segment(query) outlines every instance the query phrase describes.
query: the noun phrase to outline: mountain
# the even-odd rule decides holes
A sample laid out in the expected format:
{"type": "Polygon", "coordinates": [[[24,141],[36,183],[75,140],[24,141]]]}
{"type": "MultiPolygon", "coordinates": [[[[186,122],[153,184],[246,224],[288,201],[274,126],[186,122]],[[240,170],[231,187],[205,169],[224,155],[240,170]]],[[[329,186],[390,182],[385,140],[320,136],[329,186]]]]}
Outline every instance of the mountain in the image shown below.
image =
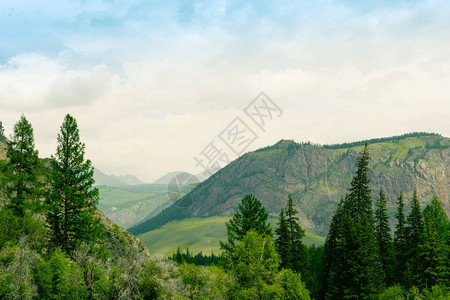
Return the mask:
{"type": "Polygon", "coordinates": [[[148,219],[156,215],[164,209],[168,207],[176,200],[190,191],[193,187],[183,186],[176,199],[172,198],[173,194],[169,194],[168,186],[163,184],[142,184],[140,185],[133,185],[117,187],[102,185],[97,187],[99,191],[99,202],[98,207],[104,212],[107,217],[120,226],[126,228],[130,227],[148,219]]]}
{"type": "MultiPolygon", "coordinates": [[[[170,172],[164,175],[153,182],[153,184],[170,184],[171,182],[176,176],[187,172],[177,171],[173,171],[175,172],[170,172]]],[[[215,173],[221,168],[217,167],[213,167],[215,166],[212,167],[193,176],[198,180],[195,181],[201,182],[207,179],[215,173]]]]}
{"type": "Polygon", "coordinates": [[[156,216],[128,230],[136,235],[158,228],[171,221],[194,217],[225,216],[230,215],[235,211],[240,200],[248,193],[254,194],[268,210],[271,216],[277,216],[286,203],[288,194],[292,194],[294,200],[298,206],[300,219],[303,227],[319,234],[326,233],[340,197],[345,195],[355,171],[356,160],[363,146],[367,142],[370,148],[371,158],[369,175],[374,198],[382,186],[388,198],[388,207],[392,217],[395,210],[395,201],[400,190],[404,193],[407,204],[415,187],[423,204],[428,203],[434,194],[438,195],[447,213],[450,212],[449,194],[450,186],[448,176],[450,172],[450,139],[436,134],[420,133],[413,133],[400,136],[336,145],[315,145],[308,143],[300,144],[290,140],[282,140],[274,145],[245,154],[222,169],[205,181],[196,186],[192,191],[156,216]]]}
{"type": "Polygon", "coordinates": [[[94,168],[94,176],[95,184],[96,186],[103,185],[118,187],[129,185],[135,185],[144,184],[138,178],[133,175],[122,175],[118,176],[114,175],[108,175],[101,171],[101,170],[94,168]]]}

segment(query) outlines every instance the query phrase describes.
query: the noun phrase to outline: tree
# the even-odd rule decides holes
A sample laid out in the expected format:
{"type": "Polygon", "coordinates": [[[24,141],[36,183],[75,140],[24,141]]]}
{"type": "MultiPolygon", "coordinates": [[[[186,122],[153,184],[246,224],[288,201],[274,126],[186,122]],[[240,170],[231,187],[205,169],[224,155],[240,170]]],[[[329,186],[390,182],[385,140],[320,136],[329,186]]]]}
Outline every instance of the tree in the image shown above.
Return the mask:
{"type": "Polygon", "coordinates": [[[238,245],[236,245],[235,250],[232,254],[233,258],[231,261],[231,269],[235,276],[237,285],[235,291],[241,295],[236,299],[260,299],[271,290],[270,287],[275,283],[277,272],[279,265],[279,257],[277,253],[273,242],[269,235],[261,235],[252,230],[249,230],[238,245]]]}
{"type": "Polygon", "coordinates": [[[434,224],[438,233],[441,243],[444,245],[450,228],[449,219],[442,206],[442,204],[439,200],[437,196],[434,196],[430,204],[427,205],[423,211],[424,223],[425,223],[430,219],[434,224]]]}
{"type": "Polygon", "coordinates": [[[449,277],[449,273],[446,266],[444,246],[440,243],[438,233],[434,224],[431,219],[428,219],[425,225],[418,248],[418,264],[417,262],[419,276],[417,276],[416,283],[421,287],[431,287],[441,282],[445,284],[447,283],[449,277]]]}
{"type": "Polygon", "coordinates": [[[90,160],[84,160],[85,145],[80,140],[78,127],[75,119],[68,114],[65,118],[58,136],[58,143],[56,155],[51,157],[51,172],[50,179],[51,187],[47,196],[46,203],[47,210],[46,215],[51,233],[52,241],[63,250],[68,253],[76,248],[76,246],[82,242],[95,242],[101,235],[102,231],[102,227],[100,223],[100,218],[95,216],[96,209],[96,205],[98,201],[98,189],[92,187],[94,183],[93,174],[94,171],[90,160]]]}
{"type": "Polygon", "coordinates": [[[421,275],[419,271],[418,260],[418,253],[419,251],[418,246],[421,241],[424,228],[422,215],[419,201],[416,190],[414,190],[411,209],[410,213],[406,220],[406,242],[408,251],[407,252],[407,262],[409,267],[411,268],[412,284],[417,284],[419,279],[421,275]]]}
{"type": "Polygon", "coordinates": [[[383,269],[379,255],[379,248],[376,240],[373,214],[368,175],[369,152],[366,144],[357,162],[357,170],[349,188],[349,193],[341,204],[338,219],[333,217],[333,221],[340,221],[333,224],[328,237],[325,246],[325,272],[328,272],[328,281],[326,285],[326,296],[332,299],[351,298],[370,298],[379,293],[384,285],[383,269]]]}
{"type": "Polygon", "coordinates": [[[241,241],[248,231],[252,230],[259,234],[271,236],[272,234],[270,225],[268,221],[268,213],[259,200],[251,194],[247,194],[240,202],[238,209],[230,220],[226,224],[227,229],[228,243],[221,242],[221,248],[231,252],[237,242],[241,241]]]}
{"type": "Polygon", "coordinates": [[[18,122],[14,126],[14,133],[8,147],[7,154],[8,161],[5,167],[5,173],[7,181],[5,185],[5,193],[10,202],[9,207],[14,211],[17,216],[23,217],[27,208],[36,208],[38,204],[40,193],[38,172],[39,164],[38,152],[35,148],[33,129],[31,125],[23,114],[18,122]]]}
{"type": "Polygon", "coordinates": [[[372,217],[372,206],[371,191],[369,187],[370,181],[368,175],[369,156],[369,152],[368,145],[366,144],[358,159],[357,164],[357,170],[352,180],[351,185],[348,196],[346,197],[346,201],[349,206],[350,212],[352,217],[356,221],[366,215],[372,217]]]}
{"type": "Polygon", "coordinates": [[[279,221],[278,222],[278,226],[275,230],[277,236],[276,243],[276,248],[281,260],[280,267],[284,268],[288,268],[289,263],[291,255],[290,246],[289,230],[288,225],[285,218],[284,209],[282,209],[280,213],[279,221]]]}
{"type": "Polygon", "coordinates": [[[339,261],[337,257],[337,244],[340,233],[340,226],[342,217],[344,213],[344,200],[341,196],[340,202],[333,216],[324,246],[323,261],[322,287],[319,293],[319,298],[324,299],[326,294],[330,289],[330,281],[332,268],[333,268],[335,263],[339,261]]]}
{"type": "Polygon", "coordinates": [[[2,121],[0,121],[0,138],[3,137],[4,137],[4,129],[2,121]]]}
{"type": "Polygon", "coordinates": [[[387,212],[386,202],[386,198],[384,193],[382,189],[380,188],[379,196],[376,201],[375,220],[375,231],[379,249],[380,251],[380,255],[383,266],[383,270],[385,274],[386,280],[389,284],[393,280],[392,275],[392,248],[393,246],[392,241],[392,237],[390,231],[389,218],[387,212]]]}
{"type": "Polygon", "coordinates": [[[280,252],[279,253],[282,261],[281,266],[285,268],[289,268],[296,272],[305,271],[307,257],[306,256],[306,246],[301,242],[305,234],[304,230],[300,226],[298,217],[296,216],[298,212],[294,207],[294,203],[291,195],[289,194],[287,206],[285,210],[285,216],[284,218],[283,209],[280,215],[279,226],[277,230],[278,237],[276,241],[277,248],[280,252]]]}
{"type": "Polygon", "coordinates": [[[396,215],[397,223],[395,227],[396,229],[394,235],[395,261],[395,277],[399,283],[404,283],[404,275],[406,270],[407,260],[407,242],[406,225],[406,221],[404,211],[404,206],[403,195],[404,194],[400,193],[398,199],[398,203],[396,215]]]}

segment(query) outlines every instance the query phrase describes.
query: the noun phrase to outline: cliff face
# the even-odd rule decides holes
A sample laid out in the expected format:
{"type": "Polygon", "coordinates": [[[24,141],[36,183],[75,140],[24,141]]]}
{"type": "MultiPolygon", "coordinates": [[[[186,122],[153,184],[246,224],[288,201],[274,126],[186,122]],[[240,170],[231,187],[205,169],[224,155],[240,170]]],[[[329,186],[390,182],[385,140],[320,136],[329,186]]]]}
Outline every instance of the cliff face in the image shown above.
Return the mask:
{"type": "MultiPolygon", "coordinates": [[[[301,145],[291,141],[281,141],[275,145],[244,155],[199,185],[189,194],[146,224],[141,230],[156,228],[171,220],[194,216],[231,215],[245,194],[250,193],[254,194],[268,210],[271,215],[277,216],[285,204],[290,193],[300,209],[299,216],[303,226],[319,233],[326,233],[340,197],[345,195],[355,171],[355,164],[362,146],[332,149],[313,145],[301,145]]],[[[396,197],[401,190],[409,203],[415,187],[423,204],[427,204],[435,193],[440,198],[447,213],[450,213],[449,195],[450,149],[450,139],[438,136],[419,136],[378,143],[369,144],[371,158],[369,175],[371,180],[372,193],[375,198],[381,186],[388,197],[390,212],[394,214],[396,197]]],[[[129,230],[134,233],[134,229],[129,230]]]]}

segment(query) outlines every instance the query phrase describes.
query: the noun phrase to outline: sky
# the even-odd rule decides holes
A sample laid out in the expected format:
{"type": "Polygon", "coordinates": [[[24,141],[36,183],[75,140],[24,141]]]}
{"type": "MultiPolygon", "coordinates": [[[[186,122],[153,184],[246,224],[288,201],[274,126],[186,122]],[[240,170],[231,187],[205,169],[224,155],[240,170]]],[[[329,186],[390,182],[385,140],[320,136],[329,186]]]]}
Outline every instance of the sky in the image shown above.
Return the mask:
{"type": "Polygon", "coordinates": [[[132,174],[149,183],[168,172],[180,170],[195,174],[204,170],[194,158],[207,162],[209,157],[227,154],[227,162],[236,159],[240,154],[273,144],[282,139],[327,144],[347,142],[419,131],[435,132],[450,138],[450,1],[226,1],[70,0],[17,0],[0,2],[0,117],[8,137],[22,114],[33,124],[36,146],[42,158],[55,153],[57,133],[66,113],[72,114],[78,122],[81,140],[86,144],[86,157],[100,170],[118,175],[132,174]],[[242,149],[236,150],[230,135],[236,127],[238,134],[244,127],[253,139],[242,138],[242,149]],[[258,126],[258,115],[246,114],[245,109],[257,106],[265,126],[258,126]],[[258,97],[262,91],[266,94],[264,102],[258,97]],[[266,103],[276,111],[257,104],[266,103]]]}

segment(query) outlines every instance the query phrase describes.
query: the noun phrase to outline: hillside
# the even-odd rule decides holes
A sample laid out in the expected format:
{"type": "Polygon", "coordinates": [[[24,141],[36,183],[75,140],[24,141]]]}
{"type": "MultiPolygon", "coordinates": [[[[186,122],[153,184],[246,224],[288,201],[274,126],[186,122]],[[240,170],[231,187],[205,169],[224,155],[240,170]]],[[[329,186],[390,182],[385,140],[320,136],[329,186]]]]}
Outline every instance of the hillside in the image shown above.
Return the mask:
{"type": "MultiPolygon", "coordinates": [[[[178,221],[171,222],[158,229],[139,235],[138,238],[149,248],[151,255],[160,255],[167,256],[175,252],[178,246],[183,250],[188,247],[191,252],[195,253],[212,254],[210,253],[218,254],[222,252],[220,248],[220,241],[226,241],[227,239],[225,222],[231,217],[223,216],[214,216],[206,218],[189,218],[178,221]]],[[[307,245],[322,245],[325,239],[306,230],[306,235],[302,240],[307,245]]],[[[270,221],[272,228],[276,228],[277,219],[271,217],[270,221]]]]}
{"type": "MultiPolygon", "coordinates": [[[[320,234],[326,234],[334,211],[341,196],[344,196],[354,173],[356,159],[365,141],[340,145],[323,146],[307,144],[300,144],[287,140],[282,140],[274,145],[244,155],[216,173],[207,180],[201,183],[188,194],[153,218],[128,230],[136,235],[158,228],[170,221],[193,217],[203,217],[232,214],[243,196],[248,193],[254,194],[268,210],[271,216],[277,216],[286,202],[287,196],[291,193],[300,210],[299,215],[303,227],[320,234]]],[[[450,172],[450,139],[435,134],[418,133],[369,141],[371,155],[370,172],[371,185],[373,197],[382,186],[388,198],[389,207],[393,216],[394,202],[399,192],[403,191],[408,204],[415,187],[424,205],[429,202],[433,194],[437,194],[442,202],[447,213],[450,213],[449,192],[450,186],[448,176],[450,172]]]]}
{"type": "MultiPolygon", "coordinates": [[[[169,197],[167,184],[143,184],[141,185],[133,185],[117,187],[103,185],[98,186],[100,199],[98,206],[105,214],[109,218],[118,225],[125,228],[138,224],[156,215],[164,209],[168,207],[173,203],[173,199],[169,197]]],[[[187,194],[192,188],[184,185],[179,195],[187,194]]]]}

